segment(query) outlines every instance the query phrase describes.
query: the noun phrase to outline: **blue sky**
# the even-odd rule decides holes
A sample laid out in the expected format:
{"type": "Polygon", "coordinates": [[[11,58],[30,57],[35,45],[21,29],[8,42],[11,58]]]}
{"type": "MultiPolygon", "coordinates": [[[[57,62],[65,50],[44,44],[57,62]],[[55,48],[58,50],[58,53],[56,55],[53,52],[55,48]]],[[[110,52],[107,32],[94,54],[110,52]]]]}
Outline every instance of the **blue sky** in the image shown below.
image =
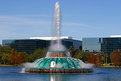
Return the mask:
{"type": "Polygon", "coordinates": [[[0,0],[0,44],[2,39],[27,39],[30,37],[43,36],[51,36],[51,28],[54,10],[54,6],[56,2],[57,1],[60,3],[62,15],[62,29],[61,27],[62,32],[61,36],[71,36],[76,39],[81,39],[85,37],[108,37],[111,35],[121,35],[121,0],[4,0],[0,0]]]}

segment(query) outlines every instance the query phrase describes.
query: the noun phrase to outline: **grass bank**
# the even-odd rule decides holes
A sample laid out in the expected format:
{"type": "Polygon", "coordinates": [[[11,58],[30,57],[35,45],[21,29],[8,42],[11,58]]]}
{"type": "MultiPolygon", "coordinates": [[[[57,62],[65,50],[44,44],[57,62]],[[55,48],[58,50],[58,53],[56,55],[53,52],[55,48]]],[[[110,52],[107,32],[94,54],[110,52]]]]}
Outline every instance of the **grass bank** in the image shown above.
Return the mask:
{"type": "Polygon", "coordinates": [[[112,63],[109,63],[105,64],[107,63],[104,64],[98,67],[101,67],[104,68],[102,67],[107,68],[105,67],[110,68],[121,68],[121,66],[115,66],[110,64],[112,63]]]}
{"type": "Polygon", "coordinates": [[[17,66],[19,65],[14,65],[4,64],[0,64],[0,66],[7,66],[12,67],[17,66]]]}

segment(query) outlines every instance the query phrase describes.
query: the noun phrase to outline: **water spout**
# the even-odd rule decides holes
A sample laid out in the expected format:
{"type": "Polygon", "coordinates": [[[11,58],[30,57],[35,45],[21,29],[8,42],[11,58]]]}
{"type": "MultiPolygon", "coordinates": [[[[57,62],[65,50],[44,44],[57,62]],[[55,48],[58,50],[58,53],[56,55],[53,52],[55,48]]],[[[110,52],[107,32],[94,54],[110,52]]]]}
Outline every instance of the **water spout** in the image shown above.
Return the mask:
{"type": "Polygon", "coordinates": [[[56,2],[55,6],[54,17],[52,28],[52,34],[53,38],[51,42],[51,46],[50,46],[49,50],[54,51],[60,51],[58,50],[63,51],[66,49],[62,44],[61,39],[60,41],[60,36],[61,32],[60,34],[61,30],[60,31],[61,27],[60,29],[61,25],[61,11],[60,7],[59,2],[56,2]],[[56,41],[55,39],[56,36],[56,41]]]}

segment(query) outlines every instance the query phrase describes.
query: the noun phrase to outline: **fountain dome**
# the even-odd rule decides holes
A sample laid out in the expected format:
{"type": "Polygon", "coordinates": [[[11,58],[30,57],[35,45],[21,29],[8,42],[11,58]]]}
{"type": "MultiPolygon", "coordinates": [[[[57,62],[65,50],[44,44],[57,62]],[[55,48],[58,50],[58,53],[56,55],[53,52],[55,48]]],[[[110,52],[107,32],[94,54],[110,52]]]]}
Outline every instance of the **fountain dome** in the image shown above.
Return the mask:
{"type": "Polygon", "coordinates": [[[84,66],[86,64],[79,59],[73,58],[70,56],[68,51],[48,51],[48,55],[50,55],[44,58],[38,59],[33,63],[34,65],[34,67],[32,68],[26,68],[25,70],[26,72],[39,73],[89,73],[93,71],[92,69],[84,66]]]}
{"type": "Polygon", "coordinates": [[[38,59],[38,60],[34,62],[35,66],[35,67],[45,69],[52,69],[50,68],[55,69],[78,69],[82,68],[82,61],[78,59],[67,57],[69,58],[60,57],[62,58],[53,57],[55,58],[46,58],[38,59]]]}

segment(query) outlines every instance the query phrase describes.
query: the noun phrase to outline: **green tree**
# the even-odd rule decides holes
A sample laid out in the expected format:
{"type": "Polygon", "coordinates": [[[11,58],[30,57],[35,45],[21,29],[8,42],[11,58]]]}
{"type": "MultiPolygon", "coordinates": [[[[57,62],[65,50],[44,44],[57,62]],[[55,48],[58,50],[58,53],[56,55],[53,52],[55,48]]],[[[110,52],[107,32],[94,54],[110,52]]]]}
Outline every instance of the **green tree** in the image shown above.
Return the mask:
{"type": "Polygon", "coordinates": [[[15,50],[14,57],[15,62],[13,63],[17,64],[17,58],[18,60],[17,56],[18,58],[17,50],[15,50]]]}
{"type": "Polygon", "coordinates": [[[0,51],[1,55],[3,53],[10,53],[11,51],[11,47],[9,46],[0,46],[0,51]]]}
{"type": "Polygon", "coordinates": [[[73,55],[74,49],[74,47],[72,46],[70,46],[69,51],[72,57],[73,57],[74,53],[73,55]]]}
{"type": "Polygon", "coordinates": [[[4,53],[2,57],[2,60],[4,64],[9,64],[10,56],[10,54],[6,54],[4,53]]]}
{"type": "Polygon", "coordinates": [[[80,59],[85,62],[89,61],[88,60],[88,57],[90,53],[89,52],[85,52],[81,50],[77,50],[74,55],[74,58],[76,58],[80,59]]]}
{"type": "Polygon", "coordinates": [[[7,59],[7,55],[11,53],[11,49],[10,46],[1,46],[0,44],[0,63],[3,64],[1,63],[6,63],[5,59],[6,60],[7,60],[6,57],[7,59]],[[5,55],[5,56],[4,57],[4,55],[5,55]]]}
{"type": "Polygon", "coordinates": [[[101,63],[103,66],[105,59],[103,55],[102,54],[101,59],[101,63]]]}
{"type": "Polygon", "coordinates": [[[82,54],[81,56],[80,50],[77,50],[74,55],[74,58],[82,59],[82,54]]]}
{"type": "Polygon", "coordinates": [[[37,49],[28,57],[28,60],[31,62],[35,61],[35,60],[40,58],[45,57],[45,56],[47,52],[47,50],[45,49],[39,49],[41,48],[37,49]]]}
{"type": "Polygon", "coordinates": [[[28,54],[25,52],[21,52],[21,53],[23,57],[23,62],[29,62],[29,54],[28,54]]]}
{"type": "Polygon", "coordinates": [[[105,60],[106,65],[107,64],[108,58],[108,54],[106,53],[104,54],[105,60]]]}

